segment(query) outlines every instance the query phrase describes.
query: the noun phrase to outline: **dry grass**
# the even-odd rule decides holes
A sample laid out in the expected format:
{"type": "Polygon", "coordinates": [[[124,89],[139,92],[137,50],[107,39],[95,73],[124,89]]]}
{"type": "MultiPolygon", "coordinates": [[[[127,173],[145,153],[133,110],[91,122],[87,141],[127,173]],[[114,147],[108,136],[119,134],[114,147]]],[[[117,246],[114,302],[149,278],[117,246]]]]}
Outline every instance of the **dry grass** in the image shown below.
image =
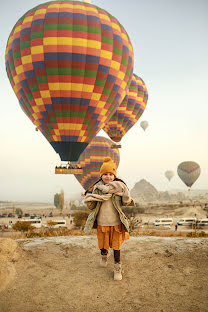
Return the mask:
{"type": "MultiPolygon", "coordinates": [[[[73,229],[64,229],[66,228],[58,229],[52,229],[46,228],[48,229],[40,229],[30,230],[24,233],[16,232],[18,233],[12,232],[7,232],[8,235],[6,235],[7,238],[18,239],[30,238],[41,237],[46,237],[67,236],[86,236],[86,235],[81,228],[73,229]]],[[[208,237],[208,233],[206,233],[203,231],[189,231],[191,232],[185,231],[174,231],[161,229],[154,230],[156,229],[147,228],[149,229],[138,229],[131,231],[131,236],[148,236],[169,237],[208,237]]],[[[96,229],[93,229],[90,235],[96,235],[96,229]]]]}
{"type": "Polygon", "coordinates": [[[167,231],[159,230],[154,230],[148,229],[150,230],[135,230],[131,232],[131,236],[149,236],[168,237],[208,237],[208,233],[206,233],[203,231],[193,231],[189,232],[181,231],[171,231],[165,230],[167,231]]]}

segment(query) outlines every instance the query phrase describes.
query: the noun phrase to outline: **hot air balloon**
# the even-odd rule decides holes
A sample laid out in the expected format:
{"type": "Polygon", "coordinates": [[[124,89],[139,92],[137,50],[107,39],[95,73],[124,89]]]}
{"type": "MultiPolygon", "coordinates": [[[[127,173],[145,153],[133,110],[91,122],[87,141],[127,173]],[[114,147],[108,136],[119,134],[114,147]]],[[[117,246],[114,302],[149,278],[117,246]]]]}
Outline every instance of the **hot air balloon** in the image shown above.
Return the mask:
{"type": "Polygon", "coordinates": [[[98,131],[103,127],[122,101],[128,89],[131,80],[133,69],[133,49],[129,38],[125,30],[118,21],[106,11],[88,3],[76,1],[51,1],[39,5],[29,11],[20,18],[12,30],[7,43],[5,59],[7,75],[23,111],[46,138],[54,149],[60,155],[61,161],[76,161],[98,131]]]}
{"type": "Polygon", "coordinates": [[[147,102],[148,98],[148,94],[146,86],[143,80],[137,76],[138,75],[133,74],[129,89],[125,97],[121,103],[118,107],[116,111],[105,125],[103,129],[114,142],[119,142],[122,138],[127,132],[139,119],[144,111],[146,107],[147,102]]]}
{"type": "Polygon", "coordinates": [[[183,182],[189,187],[191,187],[198,178],[201,172],[200,166],[195,162],[191,161],[186,161],[179,164],[177,170],[178,175],[183,182]]]}
{"type": "Polygon", "coordinates": [[[147,121],[142,121],[140,124],[140,125],[144,131],[145,131],[148,126],[149,125],[147,121]]]}
{"type": "Polygon", "coordinates": [[[113,142],[109,139],[101,136],[96,136],[89,144],[82,154],[81,154],[79,159],[77,163],[76,164],[81,166],[83,170],[83,174],[75,175],[75,176],[80,183],[86,191],[92,185],[100,178],[99,174],[101,165],[102,165],[104,158],[109,156],[115,163],[117,167],[118,167],[120,159],[119,149],[111,149],[112,143],[113,142]]]}
{"type": "Polygon", "coordinates": [[[174,175],[174,172],[170,170],[166,171],[165,174],[166,178],[170,181],[174,175]]]}

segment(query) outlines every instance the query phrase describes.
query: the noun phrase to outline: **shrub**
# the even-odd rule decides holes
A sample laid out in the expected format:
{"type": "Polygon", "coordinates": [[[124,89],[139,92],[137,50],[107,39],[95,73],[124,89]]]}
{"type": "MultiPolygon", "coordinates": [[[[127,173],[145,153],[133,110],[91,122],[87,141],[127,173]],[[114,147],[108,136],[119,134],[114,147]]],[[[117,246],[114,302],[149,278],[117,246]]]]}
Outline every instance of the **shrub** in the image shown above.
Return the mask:
{"type": "Polygon", "coordinates": [[[83,229],[84,226],[86,221],[89,214],[88,212],[82,211],[78,211],[80,212],[75,212],[74,218],[73,220],[76,227],[79,227],[83,229]]]}
{"type": "Polygon", "coordinates": [[[13,230],[17,231],[26,232],[30,230],[32,231],[34,228],[31,224],[31,222],[29,221],[17,221],[13,226],[13,228],[12,226],[13,230]]]}

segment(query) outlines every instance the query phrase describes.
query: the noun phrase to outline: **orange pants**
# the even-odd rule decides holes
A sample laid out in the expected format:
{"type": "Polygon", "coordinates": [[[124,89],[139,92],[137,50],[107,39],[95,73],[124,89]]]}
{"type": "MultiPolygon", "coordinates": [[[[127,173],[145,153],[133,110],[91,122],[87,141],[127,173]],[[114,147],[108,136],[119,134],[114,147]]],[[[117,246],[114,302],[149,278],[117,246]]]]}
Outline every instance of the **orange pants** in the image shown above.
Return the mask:
{"type": "Polygon", "coordinates": [[[99,249],[101,249],[103,248],[107,250],[109,249],[109,247],[114,249],[115,250],[120,250],[120,248],[123,242],[128,239],[130,238],[129,233],[125,231],[123,224],[119,225],[113,226],[102,226],[98,225],[97,227],[97,231],[98,245],[99,249]]]}

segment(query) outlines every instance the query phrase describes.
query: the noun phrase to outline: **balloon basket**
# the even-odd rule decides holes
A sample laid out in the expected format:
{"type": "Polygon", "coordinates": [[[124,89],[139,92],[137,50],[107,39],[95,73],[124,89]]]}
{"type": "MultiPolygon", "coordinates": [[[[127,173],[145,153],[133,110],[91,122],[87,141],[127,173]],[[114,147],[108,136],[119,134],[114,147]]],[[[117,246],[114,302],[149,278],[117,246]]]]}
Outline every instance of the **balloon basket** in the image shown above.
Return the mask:
{"type": "Polygon", "coordinates": [[[121,148],[121,145],[119,144],[112,144],[111,147],[112,149],[121,148]]]}
{"type": "Polygon", "coordinates": [[[63,168],[55,168],[55,174],[83,174],[83,169],[81,168],[72,168],[74,169],[70,168],[65,168],[61,167],[63,168]]]}

